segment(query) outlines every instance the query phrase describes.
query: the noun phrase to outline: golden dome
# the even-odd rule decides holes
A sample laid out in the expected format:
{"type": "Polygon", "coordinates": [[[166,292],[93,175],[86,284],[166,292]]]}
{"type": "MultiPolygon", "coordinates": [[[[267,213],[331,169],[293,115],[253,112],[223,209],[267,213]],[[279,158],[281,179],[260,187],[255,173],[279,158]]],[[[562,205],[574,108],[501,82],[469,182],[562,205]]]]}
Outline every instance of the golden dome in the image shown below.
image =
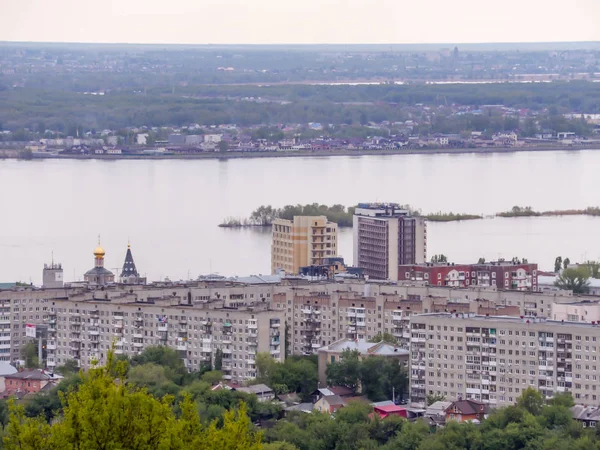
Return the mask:
{"type": "Polygon", "coordinates": [[[99,245],[98,246],[94,251],[94,254],[96,258],[102,258],[105,256],[105,252],[103,248],[99,245]]]}

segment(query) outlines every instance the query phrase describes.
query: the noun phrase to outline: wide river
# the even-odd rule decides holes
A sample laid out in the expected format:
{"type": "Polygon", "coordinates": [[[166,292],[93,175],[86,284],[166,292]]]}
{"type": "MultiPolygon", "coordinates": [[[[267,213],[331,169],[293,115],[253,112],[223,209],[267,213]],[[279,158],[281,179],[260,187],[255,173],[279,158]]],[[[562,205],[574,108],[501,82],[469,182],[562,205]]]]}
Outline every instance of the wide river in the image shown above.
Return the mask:
{"type": "MultiPolygon", "coordinates": [[[[270,230],[218,228],[224,216],[246,216],[261,204],[321,203],[350,205],[368,201],[387,201],[413,205],[426,212],[445,211],[490,214],[527,204],[538,210],[577,208],[600,205],[600,151],[581,151],[529,152],[493,154],[360,156],[354,157],[208,160],[143,160],[137,161],[55,160],[33,161],[0,160],[0,281],[31,281],[39,285],[43,265],[53,259],[63,264],[66,280],[78,280],[94,263],[92,252],[99,236],[106,251],[106,268],[121,268],[129,239],[138,270],[153,281],[167,277],[176,280],[211,273],[226,275],[267,274],[270,269],[270,230]]],[[[574,216],[506,219],[496,218],[475,221],[429,224],[428,253],[444,253],[455,262],[472,262],[483,256],[487,259],[524,257],[550,270],[557,254],[575,261],[600,258],[600,218],[574,216]]],[[[352,263],[352,229],[341,230],[340,254],[352,263]]]]}

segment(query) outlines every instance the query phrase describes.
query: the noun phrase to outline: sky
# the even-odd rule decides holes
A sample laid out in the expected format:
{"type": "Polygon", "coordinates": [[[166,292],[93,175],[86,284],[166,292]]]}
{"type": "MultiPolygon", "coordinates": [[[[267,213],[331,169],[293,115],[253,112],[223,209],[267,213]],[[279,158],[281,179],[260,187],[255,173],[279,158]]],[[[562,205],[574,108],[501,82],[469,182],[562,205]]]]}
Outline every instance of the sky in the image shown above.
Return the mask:
{"type": "Polygon", "coordinates": [[[116,43],[247,44],[326,43],[450,43],[600,41],[600,0],[427,0],[115,0],[0,0],[0,41],[99,42],[116,43]]]}

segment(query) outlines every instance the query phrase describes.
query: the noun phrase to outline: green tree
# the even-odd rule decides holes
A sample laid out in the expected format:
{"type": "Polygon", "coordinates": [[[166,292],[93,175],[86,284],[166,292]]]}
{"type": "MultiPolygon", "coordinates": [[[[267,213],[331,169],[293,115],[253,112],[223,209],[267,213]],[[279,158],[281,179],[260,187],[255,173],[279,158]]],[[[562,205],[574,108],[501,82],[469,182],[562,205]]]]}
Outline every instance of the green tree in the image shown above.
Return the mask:
{"type": "Polygon", "coordinates": [[[556,273],[560,272],[562,265],[562,258],[561,256],[557,256],[555,259],[554,268],[554,272],[556,273]]]}
{"type": "Polygon", "coordinates": [[[584,263],[581,265],[588,269],[589,275],[592,278],[596,279],[600,278],[600,262],[598,261],[589,260],[584,263]]]}
{"type": "Polygon", "coordinates": [[[220,382],[223,378],[223,374],[221,371],[215,370],[213,371],[209,371],[204,373],[201,378],[201,381],[208,383],[211,385],[214,385],[220,382]]]}
{"type": "Polygon", "coordinates": [[[586,267],[578,267],[576,268],[565,268],[560,274],[554,284],[561,289],[570,290],[578,294],[587,293],[589,289],[589,273],[586,267]]]}
{"type": "Polygon", "coordinates": [[[217,147],[217,148],[219,152],[225,152],[229,150],[229,145],[228,141],[222,140],[218,142],[217,147]]]}
{"type": "Polygon", "coordinates": [[[486,261],[484,257],[480,257],[478,260],[478,264],[485,264],[486,261]]]}
{"type": "Polygon", "coordinates": [[[215,362],[214,369],[218,371],[222,370],[223,353],[221,349],[217,349],[215,353],[215,362]]]}
{"type": "Polygon", "coordinates": [[[567,269],[570,264],[570,260],[568,257],[564,259],[563,264],[563,268],[566,269],[567,269]]]}
{"type": "Polygon", "coordinates": [[[445,396],[438,394],[428,393],[426,399],[427,406],[429,406],[438,401],[445,401],[445,396]]]}
{"type": "Polygon", "coordinates": [[[141,354],[134,356],[131,360],[131,366],[133,367],[149,363],[164,367],[167,378],[171,381],[178,385],[182,384],[188,375],[188,371],[178,353],[173,349],[163,346],[152,346],[146,348],[141,354]]]}
{"type": "Polygon", "coordinates": [[[245,449],[260,450],[261,434],[253,432],[245,405],[241,404],[239,410],[232,409],[224,413],[221,427],[214,421],[207,427],[202,426],[194,404],[189,397],[184,397],[178,406],[180,413],[177,417],[172,407],[173,398],[168,396],[159,401],[145,391],[123,382],[126,378],[124,367],[116,361],[113,354],[109,351],[106,367],[96,368],[80,375],[82,382],[78,389],[67,393],[63,399],[63,418],[50,424],[42,417],[26,418],[23,406],[12,404],[4,442],[6,450],[121,449],[185,449],[189,448],[226,450],[233,449],[245,449]],[[120,381],[115,380],[113,373],[117,373],[120,381]]]}
{"type": "Polygon", "coordinates": [[[377,334],[370,339],[369,338],[369,342],[376,343],[378,343],[382,341],[393,345],[397,345],[398,341],[391,333],[385,332],[384,333],[378,332],[377,334]]]}
{"type": "Polygon", "coordinates": [[[31,369],[40,368],[38,353],[38,347],[35,341],[30,341],[22,345],[20,352],[22,360],[24,360],[26,368],[31,369]]]}
{"type": "Polygon", "coordinates": [[[448,261],[447,256],[443,254],[437,254],[432,256],[431,261],[433,263],[447,263],[448,261]]]}
{"type": "Polygon", "coordinates": [[[358,387],[360,378],[360,368],[359,351],[346,349],[342,353],[341,360],[329,364],[326,369],[326,374],[328,383],[333,386],[339,385],[348,387],[356,391],[358,387]]]}
{"type": "Polygon", "coordinates": [[[55,371],[59,374],[63,376],[67,376],[75,374],[80,371],[79,370],[79,365],[77,361],[75,360],[70,359],[66,361],[63,365],[56,367],[55,371]]]}
{"type": "Polygon", "coordinates": [[[529,387],[521,393],[517,400],[517,406],[523,408],[531,414],[535,416],[540,414],[544,404],[544,400],[542,395],[536,390],[530,387],[529,387]]]}

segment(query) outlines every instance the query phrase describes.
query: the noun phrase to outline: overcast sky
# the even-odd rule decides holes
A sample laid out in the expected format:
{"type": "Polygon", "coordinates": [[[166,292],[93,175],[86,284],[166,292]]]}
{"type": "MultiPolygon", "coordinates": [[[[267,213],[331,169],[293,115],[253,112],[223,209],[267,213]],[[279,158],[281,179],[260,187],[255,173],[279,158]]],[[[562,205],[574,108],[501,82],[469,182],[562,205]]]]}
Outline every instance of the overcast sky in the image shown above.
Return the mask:
{"type": "Polygon", "coordinates": [[[440,43],[578,41],[600,41],[600,0],[288,0],[0,0],[0,40],[23,41],[158,43],[440,43]]]}

